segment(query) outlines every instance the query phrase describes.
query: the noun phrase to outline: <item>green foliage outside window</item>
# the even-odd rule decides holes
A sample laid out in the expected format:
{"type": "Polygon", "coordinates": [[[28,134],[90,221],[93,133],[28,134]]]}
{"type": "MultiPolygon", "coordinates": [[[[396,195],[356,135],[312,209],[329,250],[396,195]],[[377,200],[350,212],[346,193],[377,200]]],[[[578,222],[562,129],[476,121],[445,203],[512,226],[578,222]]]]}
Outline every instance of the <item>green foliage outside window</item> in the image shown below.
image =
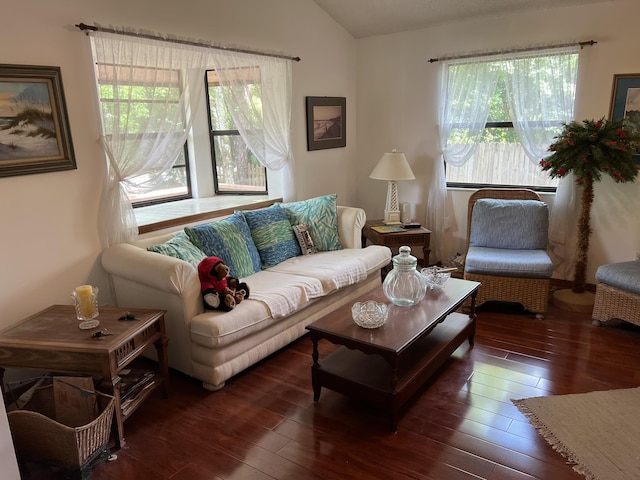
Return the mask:
{"type": "MultiPolygon", "coordinates": [[[[127,135],[126,149],[144,157],[153,147],[154,139],[146,139],[143,133],[147,131],[158,131],[162,129],[162,122],[169,118],[173,118],[178,104],[180,93],[179,85],[168,87],[155,87],[143,85],[117,85],[109,83],[100,83],[99,88],[104,129],[107,136],[113,135],[116,120],[121,126],[122,133],[127,135]],[[150,117],[155,122],[149,126],[150,117]],[[144,141],[150,141],[149,145],[144,145],[144,141]]],[[[190,181],[188,177],[187,160],[185,149],[181,149],[173,168],[168,171],[151,171],[144,175],[134,178],[126,187],[135,208],[162,200],[190,197],[190,181]],[[147,185],[156,184],[155,188],[149,192],[147,185]],[[141,185],[137,189],[134,184],[141,185]]]]}
{"type": "MultiPolygon", "coordinates": [[[[239,134],[228,106],[224,99],[222,89],[226,88],[218,84],[215,71],[207,71],[207,87],[211,130],[212,152],[214,159],[217,193],[266,193],[266,171],[253,153],[249,150],[239,134]]],[[[260,84],[256,83],[249,86],[249,93],[253,107],[251,114],[262,117],[262,100],[260,84]]]]}
{"type": "MultiPolygon", "coordinates": [[[[446,165],[447,181],[451,184],[467,186],[513,186],[546,189],[554,189],[558,181],[539,173],[530,163],[524,152],[513,125],[514,114],[511,110],[508,99],[507,77],[513,67],[512,61],[497,61],[491,63],[491,67],[499,70],[496,86],[491,96],[487,121],[484,129],[474,136],[469,133],[470,125],[458,124],[452,128],[449,141],[453,144],[481,144],[484,148],[478,148],[473,159],[461,167],[446,165]],[[503,152],[505,159],[509,160],[509,165],[504,165],[497,160],[496,155],[503,152]],[[486,154],[494,158],[485,158],[486,154]]],[[[544,80],[558,73],[558,57],[554,55],[535,57],[530,65],[530,77],[539,83],[541,94],[550,100],[556,97],[556,93],[551,88],[544,80]]],[[[552,109],[557,102],[548,101],[551,111],[545,111],[546,118],[527,118],[529,122],[543,122],[557,125],[557,133],[562,127],[560,105],[557,112],[552,109]]],[[[570,56],[570,69],[575,69],[578,61],[578,54],[570,56]]],[[[470,64],[451,65],[450,69],[462,69],[469,68],[470,64]]],[[[570,80],[564,83],[565,90],[575,88],[570,80]]],[[[464,98],[458,101],[470,104],[475,100],[471,98],[464,98]]]]}

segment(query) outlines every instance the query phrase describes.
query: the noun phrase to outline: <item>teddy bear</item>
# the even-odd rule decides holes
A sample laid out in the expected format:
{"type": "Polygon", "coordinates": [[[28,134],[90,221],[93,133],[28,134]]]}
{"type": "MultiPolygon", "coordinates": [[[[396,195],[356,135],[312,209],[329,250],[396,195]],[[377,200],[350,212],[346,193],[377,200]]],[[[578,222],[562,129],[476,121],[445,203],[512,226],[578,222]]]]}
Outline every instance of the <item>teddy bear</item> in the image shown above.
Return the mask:
{"type": "Polygon", "coordinates": [[[249,297],[249,286],[244,282],[240,282],[237,278],[229,276],[229,268],[220,257],[210,256],[203,259],[198,266],[198,271],[205,308],[229,311],[245,299],[249,297]]]}

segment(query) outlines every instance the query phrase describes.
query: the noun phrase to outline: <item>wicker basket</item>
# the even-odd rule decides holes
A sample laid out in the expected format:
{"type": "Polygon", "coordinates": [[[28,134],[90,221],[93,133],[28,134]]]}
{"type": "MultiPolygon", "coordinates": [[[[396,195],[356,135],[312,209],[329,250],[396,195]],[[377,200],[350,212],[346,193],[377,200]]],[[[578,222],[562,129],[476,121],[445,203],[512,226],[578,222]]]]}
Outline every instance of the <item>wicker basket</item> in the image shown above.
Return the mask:
{"type": "Polygon", "coordinates": [[[114,398],[96,391],[99,413],[94,420],[84,426],[70,427],[54,421],[55,411],[53,385],[36,389],[31,399],[21,409],[7,412],[9,423],[16,451],[19,457],[26,459],[56,463],[71,469],[85,469],[90,462],[103,451],[107,450],[114,410],[114,398]]]}

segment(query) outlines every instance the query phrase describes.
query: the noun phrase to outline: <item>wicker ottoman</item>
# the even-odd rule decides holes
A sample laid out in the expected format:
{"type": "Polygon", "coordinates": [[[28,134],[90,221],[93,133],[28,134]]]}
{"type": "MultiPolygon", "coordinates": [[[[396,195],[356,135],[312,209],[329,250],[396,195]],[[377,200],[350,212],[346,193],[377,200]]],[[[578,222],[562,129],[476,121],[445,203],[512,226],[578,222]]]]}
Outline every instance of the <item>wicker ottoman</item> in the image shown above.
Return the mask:
{"type": "Polygon", "coordinates": [[[597,286],[593,312],[592,316],[595,324],[600,324],[613,319],[620,319],[640,326],[640,261],[614,263],[601,266],[596,271],[597,286]]]}

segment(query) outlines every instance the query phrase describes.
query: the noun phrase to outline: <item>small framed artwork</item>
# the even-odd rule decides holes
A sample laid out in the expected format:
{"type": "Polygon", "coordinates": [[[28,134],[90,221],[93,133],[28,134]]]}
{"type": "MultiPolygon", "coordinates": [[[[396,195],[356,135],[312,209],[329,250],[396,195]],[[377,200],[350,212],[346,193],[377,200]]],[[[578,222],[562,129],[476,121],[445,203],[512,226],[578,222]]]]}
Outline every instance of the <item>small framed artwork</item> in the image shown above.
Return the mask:
{"type": "MultiPolygon", "coordinates": [[[[637,132],[640,132],[640,74],[616,74],[614,77],[609,118],[613,120],[625,119],[628,126],[637,132]]],[[[634,157],[635,162],[640,168],[640,150],[634,157]]]]}
{"type": "Polygon", "coordinates": [[[64,170],[77,169],[76,165],[68,121],[60,68],[47,66],[0,65],[0,177],[50,172],[64,170]]]}
{"type": "Polygon", "coordinates": [[[308,151],[341,147],[346,147],[346,97],[306,97],[307,131],[307,141],[308,151]]]}

